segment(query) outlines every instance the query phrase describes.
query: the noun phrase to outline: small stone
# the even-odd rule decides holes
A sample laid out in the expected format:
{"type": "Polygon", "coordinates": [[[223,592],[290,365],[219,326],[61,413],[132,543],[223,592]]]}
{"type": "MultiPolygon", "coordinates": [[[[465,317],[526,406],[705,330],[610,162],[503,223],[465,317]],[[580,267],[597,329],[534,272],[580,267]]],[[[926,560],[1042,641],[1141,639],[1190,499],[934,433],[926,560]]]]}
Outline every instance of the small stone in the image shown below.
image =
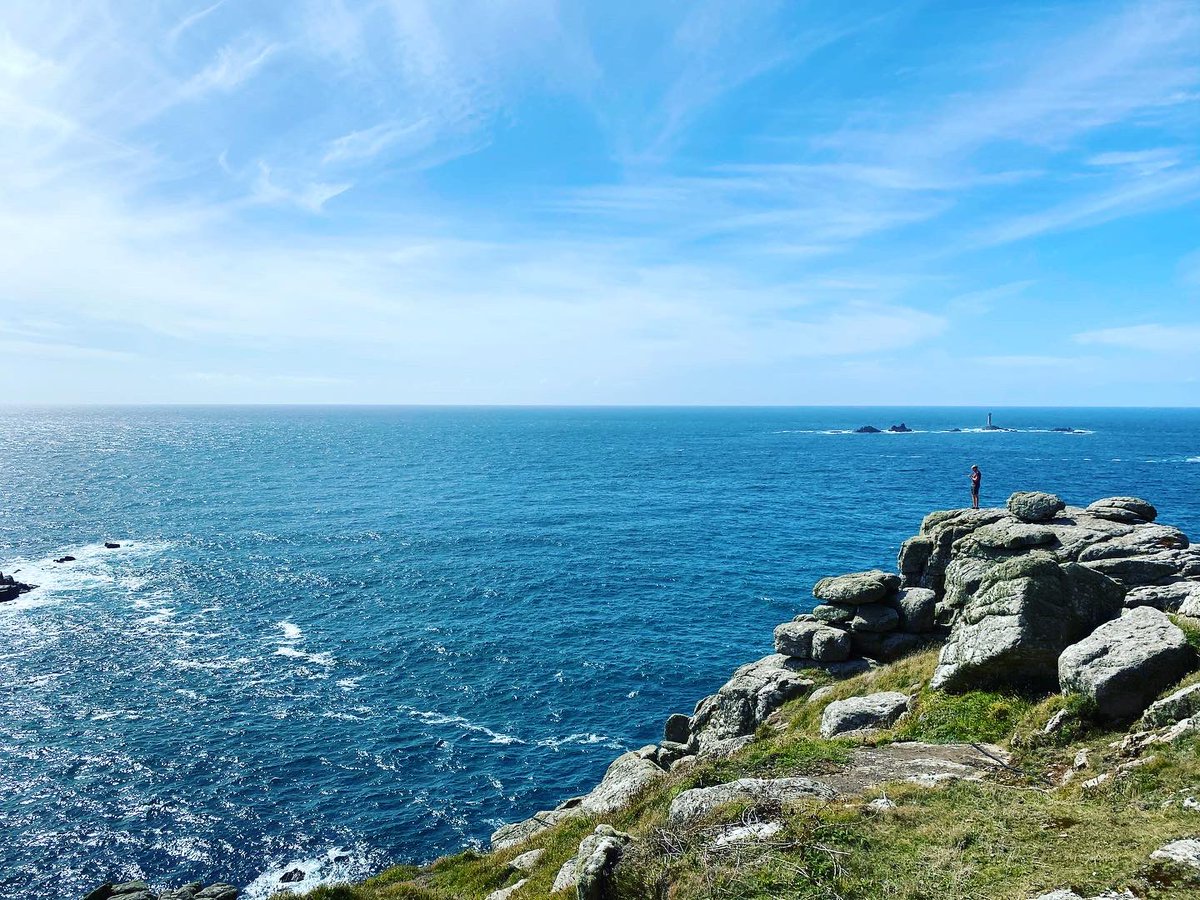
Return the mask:
{"type": "Polygon", "coordinates": [[[531,872],[536,866],[541,857],[545,853],[544,849],[540,848],[525,852],[513,858],[509,864],[515,870],[527,873],[531,872]]]}
{"type": "Polygon", "coordinates": [[[882,797],[872,800],[867,804],[867,808],[873,811],[880,812],[884,812],[896,808],[897,804],[886,797],[882,797]]]}
{"type": "Polygon", "coordinates": [[[1141,720],[1143,728],[1152,729],[1166,726],[1187,718],[1200,714],[1200,683],[1181,689],[1151,704],[1144,713],[1141,720]]]}
{"type": "Polygon", "coordinates": [[[815,689],[806,700],[810,703],[818,703],[823,701],[834,692],[834,688],[831,684],[815,689]]]}
{"type": "Polygon", "coordinates": [[[1042,729],[1042,733],[1048,736],[1058,734],[1074,717],[1069,710],[1063,709],[1056,712],[1050,719],[1042,729]]]}
{"type": "Polygon", "coordinates": [[[771,805],[814,799],[829,800],[837,795],[836,790],[820,782],[802,777],[788,777],[773,779],[743,778],[736,781],[709,787],[691,789],[681,793],[671,802],[668,812],[668,821],[674,824],[690,821],[709,814],[718,807],[733,802],[753,804],[765,803],[771,805]]]}
{"type": "Polygon", "coordinates": [[[303,881],[307,874],[301,869],[295,868],[283,874],[279,879],[280,883],[297,883],[303,881]]]}
{"type": "Polygon", "coordinates": [[[712,848],[717,849],[739,843],[759,842],[766,841],[778,834],[784,828],[780,822],[762,822],[728,828],[721,833],[711,844],[712,848]]]}
{"type": "Polygon", "coordinates": [[[527,883],[527,879],[523,878],[513,884],[505,888],[499,889],[488,894],[486,900],[508,900],[527,883]]]}

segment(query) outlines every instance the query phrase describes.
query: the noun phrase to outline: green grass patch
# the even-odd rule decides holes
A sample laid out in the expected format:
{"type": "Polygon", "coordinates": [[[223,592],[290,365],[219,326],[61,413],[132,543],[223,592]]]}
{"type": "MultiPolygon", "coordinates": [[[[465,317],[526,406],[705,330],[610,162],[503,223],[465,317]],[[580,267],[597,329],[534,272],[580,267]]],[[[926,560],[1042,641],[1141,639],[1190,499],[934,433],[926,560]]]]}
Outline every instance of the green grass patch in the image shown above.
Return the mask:
{"type": "Polygon", "coordinates": [[[1010,737],[1021,720],[1035,704],[1030,700],[1013,694],[985,691],[977,691],[955,694],[926,690],[919,694],[911,712],[892,730],[892,737],[896,740],[942,743],[953,742],[996,742],[1010,737]]]}

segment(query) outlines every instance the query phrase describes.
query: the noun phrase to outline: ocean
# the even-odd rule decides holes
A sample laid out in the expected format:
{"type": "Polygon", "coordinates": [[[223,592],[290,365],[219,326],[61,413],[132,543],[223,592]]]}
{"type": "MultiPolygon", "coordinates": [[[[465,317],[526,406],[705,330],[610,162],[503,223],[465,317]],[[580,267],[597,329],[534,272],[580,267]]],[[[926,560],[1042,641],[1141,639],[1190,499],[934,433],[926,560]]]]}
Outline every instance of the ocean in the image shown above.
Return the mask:
{"type": "Polygon", "coordinates": [[[299,887],[366,876],[395,861],[422,861],[486,841],[492,829],[591,788],[617,753],[659,739],[663,720],[717,689],[735,667],[771,652],[771,628],[811,606],[811,585],[821,576],[867,567],[894,568],[896,549],[930,510],[969,504],[969,465],[983,470],[983,503],[998,506],[1012,490],[1048,489],[1079,505],[1114,493],[1144,496],[1158,506],[1161,520],[1200,537],[1200,410],[994,409],[1001,432],[981,432],[987,409],[166,407],[50,409],[0,408],[0,569],[41,587],[0,610],[0,892],[13,896],[74,899],[104,880],[230,880],[263,900],[293,866],[307,872],[299,887]],[[909,434],[845,434],[864,423],[884,428],[901,420],[909,434]]]}

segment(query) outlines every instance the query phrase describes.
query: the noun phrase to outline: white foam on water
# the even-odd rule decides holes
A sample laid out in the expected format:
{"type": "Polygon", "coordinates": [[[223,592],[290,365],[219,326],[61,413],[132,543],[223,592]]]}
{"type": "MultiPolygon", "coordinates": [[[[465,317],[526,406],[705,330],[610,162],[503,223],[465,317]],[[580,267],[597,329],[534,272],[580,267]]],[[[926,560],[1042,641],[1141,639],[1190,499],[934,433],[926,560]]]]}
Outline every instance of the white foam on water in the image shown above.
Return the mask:
{"type": "Polygon", "coordinates": [[[354,677],[340,679],[335,682],[337,687],[348,692],[357,689],[362,678],[362,676],[354,677]]]}
{"type": "Polygon", "coordinates": [[[1190,457],[1184,460],[1187,463],[1200,463],[1200,456],[1193,456],[1195,457],[1190,457]]]}
{"type": "Polygon", "coordinates": [[[276,626],[282,630],[285,640],[290,641],[297,641],[303,636],[303,632],[298,626],[291,622],[287,621],[278,622],[276,626]]]}
{"type": "Polygon", "coordinates": [[[526,742],[518,737],[495,731],[484,726],[476,724],[461,716],[455,715],[447,715],[432,711],[419,710],[409,706],[399,706],[398,710],[407,714],[412,718],[425,724],[434,725],[451,725],[464,731],[486,735],[490,739],[489,743],[506,745],[515,744],[525,744],[526,742]]]}
{"type": "Polygon", "coordinates": [[[620,742],[610,736],[589,732],[571,734],[561,738],[549,738],[537,741],[537,746],[554,749],[569,745],[602,745],[610,749],[619,750],[624,750],[625,746],[620,742]]]}
{"type": "Polygon", "coordinates": [[[16,580],[36,586],[35,590],[22,595],[16,601],[0,604],[0,609],[20,609],[73,598],[79,595],[116,584],[132,592],[141,588],[148,579],[144,577],[118,574],[113,565],[132,559],[141,562],[147,557],[163,553],[172,546],[168,541],[131,541],[121,540],[119,549],[108,549],[100,542],[64,551],[59,555],[36,559],[19,558],[0,564],[0,571],[14,576],[16,580]],[[74,562],[56,563],[55,559],[63,555],[75,556],[74,562]]]}
{"type": "Polygon", "coordinates": [[[310,653],[299,649],[289,645],[284,645],[276,648],[275,655],[290,658],[302,659],[317,665],[328,666],[332,666],[337,663],[332,654],[328,652],[310,653]]]}
{"type": "Polygon", "coordinates": [[[323,856],[290,860],[278,865],[273,865],[244,887],[242,893],[243,900],[264,900],[284,892],[304,893],[326,884],[360,881],[372,875],[372,864],[365,854],[337,847],[327,850],[323,856]],[[297,869],[304,873],[303,880],[287,883],[280,881],[284,875],[297,869]]]}

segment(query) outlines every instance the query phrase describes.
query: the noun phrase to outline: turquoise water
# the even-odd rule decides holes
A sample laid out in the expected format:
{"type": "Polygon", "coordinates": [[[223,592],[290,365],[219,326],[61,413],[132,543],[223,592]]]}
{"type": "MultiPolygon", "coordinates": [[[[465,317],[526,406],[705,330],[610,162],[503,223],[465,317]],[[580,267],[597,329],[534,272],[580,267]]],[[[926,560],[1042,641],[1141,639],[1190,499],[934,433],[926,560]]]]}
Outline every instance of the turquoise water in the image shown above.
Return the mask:
{"type": "Polygon", "coordinates": [[[1013,489],[1052,489],[1074,503],[1126,492],[1151,498],[1164,520],[1200,536],[1200,412],[1179,410],[995,410],[996,421],[1018,432],[948,431],[981,425],[987,410],[215,408],[11,409],[0,409],[0,569],[43,587],[0,609],[0,824],[5,837],[0,890],[11,896],[73,897],[106,878],[172,882],[223,877],[263,898],[284,870],[299,862],[314,880],[363,876],[394,860],[423,860],[485,839],[493,828],[591,787],[617,752],[657,739],[662,720],[716,689],[736,666],[769,652],[772,626],[808,607],[811,584],[819,576],[867,566],[893,566],[896,548],[930,509],[967,504],[971,462],[984,469],[983,502],[1000,503],[1013,489]],[[860,435],[827,432],[902,421],[917,433],[860,435]]]}

